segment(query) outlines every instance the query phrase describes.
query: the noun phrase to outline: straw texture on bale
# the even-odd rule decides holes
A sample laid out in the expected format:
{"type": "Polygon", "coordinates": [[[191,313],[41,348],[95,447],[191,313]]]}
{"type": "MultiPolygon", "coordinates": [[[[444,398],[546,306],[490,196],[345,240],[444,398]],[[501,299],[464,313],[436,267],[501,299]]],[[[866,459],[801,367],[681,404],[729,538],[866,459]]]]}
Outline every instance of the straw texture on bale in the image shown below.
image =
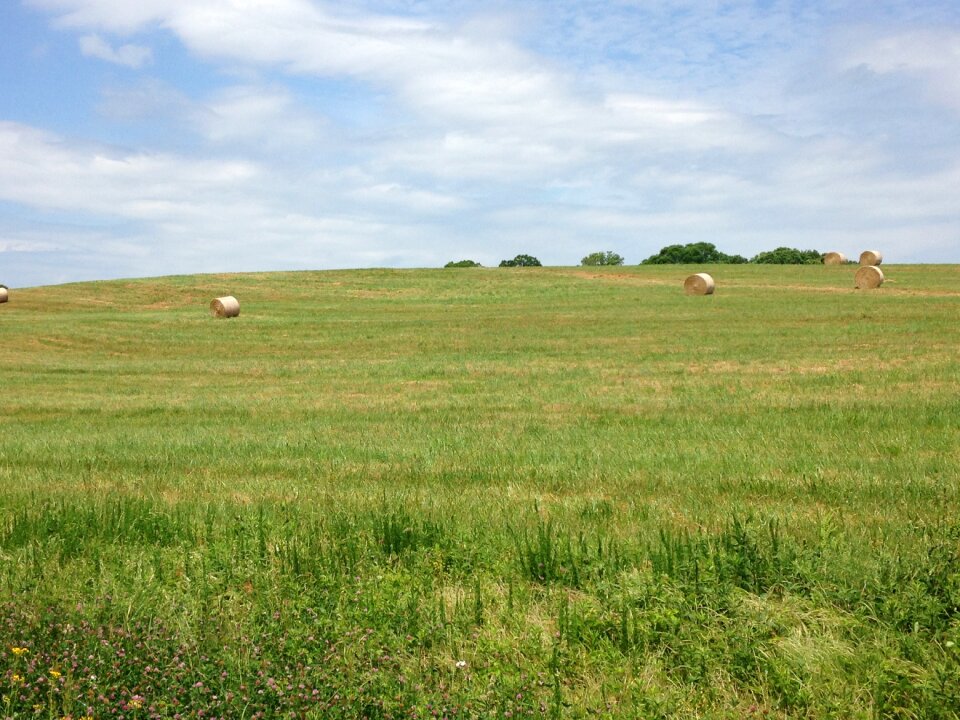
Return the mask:
{"type": "Polygon", "coordinates": [[[846,258],[844,254],[839,252],[828,252],[823,257],[823,261],[824,265],[841,265],[846,262],[846,258]]]}
{"type": "Polygon", "coordinates": [[[0,303],[4,303],[8,302],[9,295],[7,288],[0,288],[0,303]]]}
{"type": "Polygon", "coordinates": [[[214,317],[221,318],[226,318],[237,317],[240,313],[240,306],[238,300],[232,296],[224,296],[213,300],[210,304],[211,312],[214,317]]]}
{"type": "Polygon", "coordinates": [[[861,253],[859,260],[860,265],[867,266],[879,266],[882,262],[882,255],[879,251],[873,250],[867,250],[861,253]]]}
{"type": "Polygon", "coordinates": [[[859,268],[855,276],[855,285],[856,289],[873,289],[878,287],[884,282],[884,276],[882,271],[877,266],[864,266],[859,268]]]}
{"type": "Polygon", "coordinates": [[[715,283],[712,277],[706,273],[696,273],[685,279],[684,286],[685,293],[689,295],[708,295],[713,294],[715,287],[715,283]]]}

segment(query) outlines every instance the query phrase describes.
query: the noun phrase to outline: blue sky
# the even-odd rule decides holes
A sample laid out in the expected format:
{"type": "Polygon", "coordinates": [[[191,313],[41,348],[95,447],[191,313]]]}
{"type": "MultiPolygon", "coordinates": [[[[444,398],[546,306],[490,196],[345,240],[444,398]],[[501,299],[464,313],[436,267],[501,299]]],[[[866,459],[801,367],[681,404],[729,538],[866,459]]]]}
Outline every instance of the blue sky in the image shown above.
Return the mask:
{"type": "Polygon", "coordinates": [[[0,7],[0,282],[16,287],[90,279],[204,272],[363,267],[431,267],[466,257],[490,266],[519,253],[532,253],[549,265],[575,264],[590,251],[614,250],[634,264],[668,244],[701,241],[747,256],[783,245],[856,255],[865,248],[881,249],[887,262],[960,262],[960,5],[955,1],[704,2],[645,0],[341,0],[7,0],[0,7]]]}

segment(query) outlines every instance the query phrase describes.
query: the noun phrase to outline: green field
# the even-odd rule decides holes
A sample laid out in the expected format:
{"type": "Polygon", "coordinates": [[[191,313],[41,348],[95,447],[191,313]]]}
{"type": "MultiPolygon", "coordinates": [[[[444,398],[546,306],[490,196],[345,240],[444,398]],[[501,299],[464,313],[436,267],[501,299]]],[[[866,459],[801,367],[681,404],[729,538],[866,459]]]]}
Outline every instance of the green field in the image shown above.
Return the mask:
{"type": "Polygon", "coordinates": [[[404,718],[463,717],[958,718],[960,691],[960,266],[891,266],[877,291],[854,291],[852,266],[709,266],[719,288],[713,297],[686,297],[684,267],[392,270],[189,276],[15,289],[0,310],[0,718],[404,718]],[[241,317],[215,321],[206,310],[210,299],[225,293],[241,299],[241,317]]]}

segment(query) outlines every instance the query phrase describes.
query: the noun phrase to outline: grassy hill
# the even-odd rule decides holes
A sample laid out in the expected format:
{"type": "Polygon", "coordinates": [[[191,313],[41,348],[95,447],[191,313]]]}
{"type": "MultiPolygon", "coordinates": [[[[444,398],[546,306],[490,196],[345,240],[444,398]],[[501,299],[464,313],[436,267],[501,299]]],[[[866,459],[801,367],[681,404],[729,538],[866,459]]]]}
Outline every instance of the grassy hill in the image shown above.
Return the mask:
{"type": "Polygon", "coordinates": [[[852,267],[715,266],[716,295],[683,296],[682,280],[697,267],[389,270],[189,276],[12,290],[0,313],[0,629],[0,716],[99,717],[280,717],[635,717],[957,717],[960,693],[960,267],[892,266],[878,291],[855,291],[852,267]],[[210,299],[225,293],[240,298],[241,317],[215,321],[206,310],[210,299]]]}

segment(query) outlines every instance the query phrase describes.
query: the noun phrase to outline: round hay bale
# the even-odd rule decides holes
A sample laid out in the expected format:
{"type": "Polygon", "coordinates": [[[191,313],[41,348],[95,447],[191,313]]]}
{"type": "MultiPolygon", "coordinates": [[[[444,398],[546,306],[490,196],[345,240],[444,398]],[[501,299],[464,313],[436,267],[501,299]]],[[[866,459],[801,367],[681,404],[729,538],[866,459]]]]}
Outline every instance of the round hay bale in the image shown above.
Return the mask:
{"type": "Polygon", "coordinates": [[[873,266],[864,266],[859,268],[855,276],[855,285],[856,289],[874,289],[879,287],[884,281],[884,276],[879,267],[873,266]]]}
{"type": "Polygon", "coordinates": [[[860,265],[867,266],[879,266],[882,262],[882,255],[879,251],[873,250],[867,250],[861,253],[859,260],[860,265]]]}
{"type": "Polygon", "coordinates": [[[823,265],[841,265],[846,262],[846,258],[844,254],[839,252],[829,252],[823,255],[823,265]]]}
{"type": "Polygon", "coordinates": [[[9,296],[8,290],[4,287],[0,287],[0,303],[4,303],[8,302],[9,296]]]}
{"type": "Polygon", "coordinates": [[[713,294],[715,287],[715,283],[712,277],[706,273],[696,273],[685,279],[684,286],[684,290],[687,295],[708,295],[713,294]]]}
{"type": "Polygon", "coordinates": [[[232,296],[225,296],[211,300],[210,307],[212,315],[217,318],[226,318],[237,317],[240,313],[240,306],[238,300],[232,296]]]}

